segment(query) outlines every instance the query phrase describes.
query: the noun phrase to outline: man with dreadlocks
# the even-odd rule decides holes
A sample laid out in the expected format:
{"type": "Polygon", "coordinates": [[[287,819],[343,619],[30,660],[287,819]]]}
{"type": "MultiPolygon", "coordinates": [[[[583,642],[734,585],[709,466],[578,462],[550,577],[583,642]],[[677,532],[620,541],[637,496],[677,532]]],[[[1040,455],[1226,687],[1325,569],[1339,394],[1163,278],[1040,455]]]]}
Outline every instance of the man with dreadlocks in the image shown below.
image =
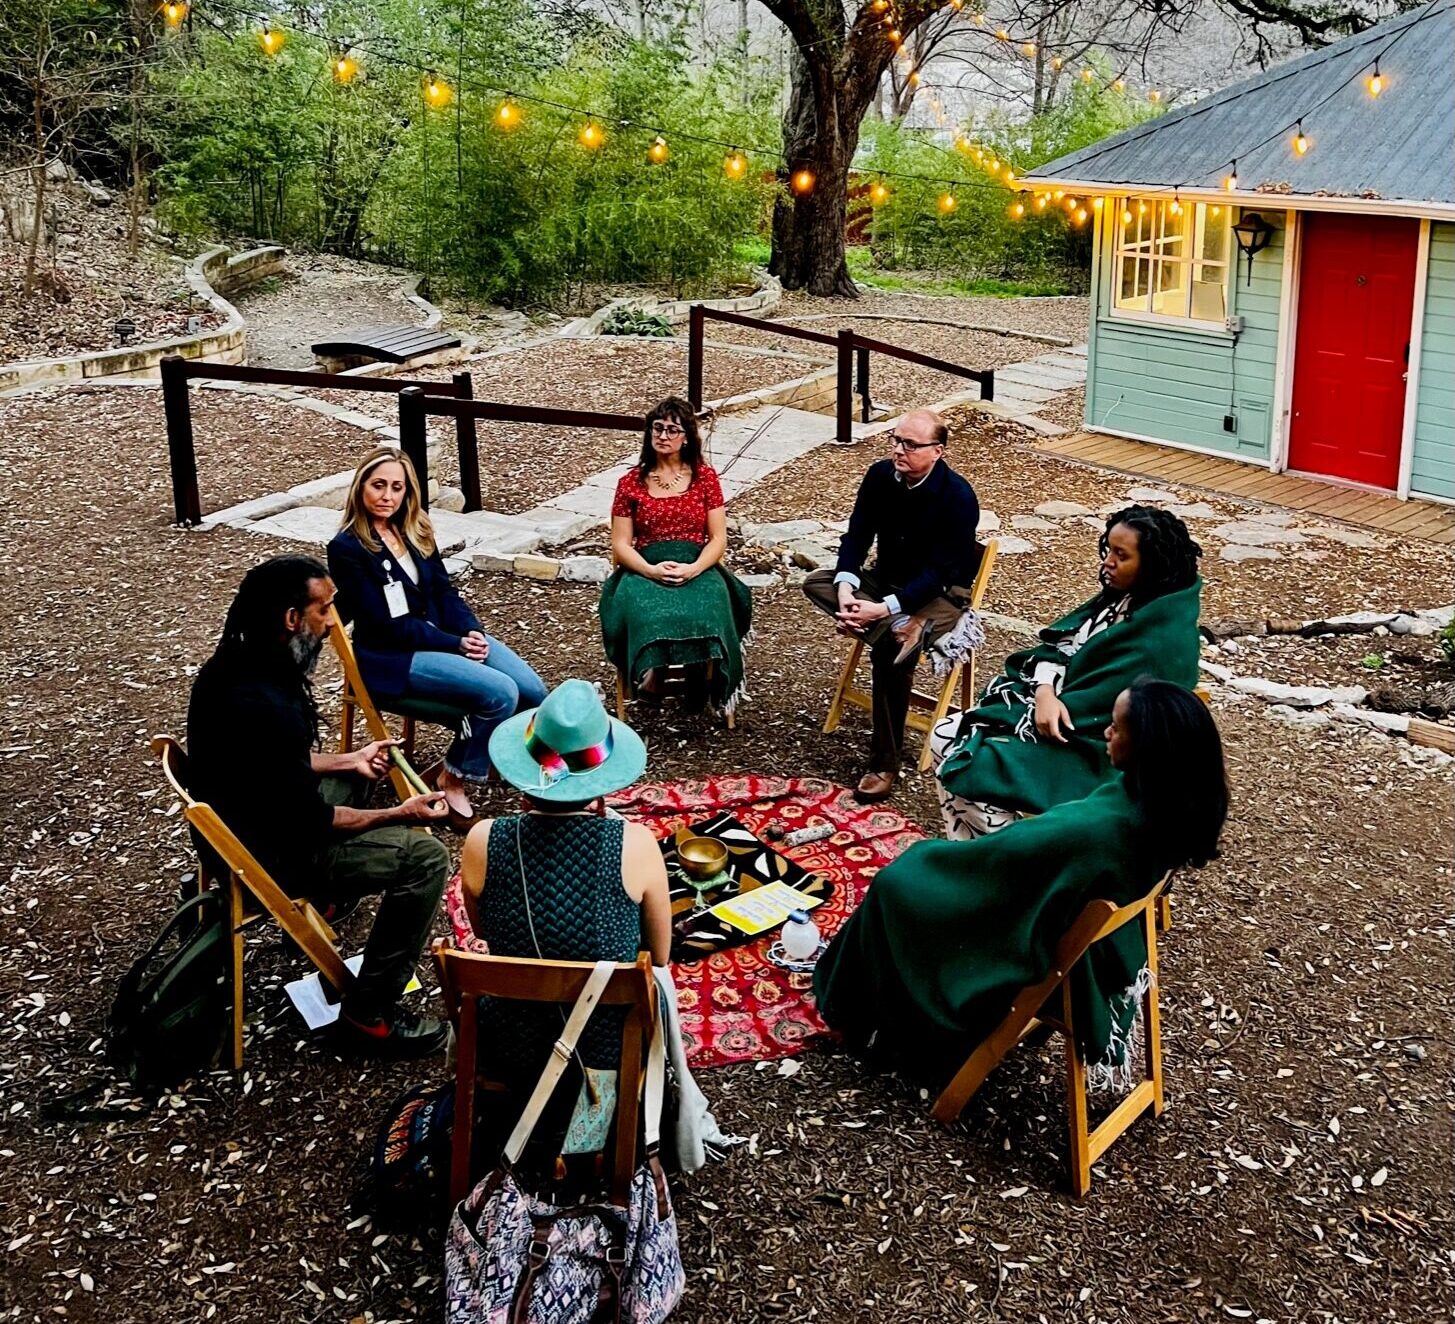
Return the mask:
{"type": "Polygon", "coordinates": [[[390,741],[376,741],[348,754],[319,752],[319,722],[309,680],[328,634],[335,588],[324,564],[309,556],[278,556],[248,571],[230,608],[218,647],[195,679],[187,716],[191,792],[209,805],[288,893],[343,905],[375,892],[382,896],[358,974],[343,998],[337,1030],[344,1044],[378,1057],[422,1057],[442,1049],[448,1033],[440,1022],[405,1009],[400,1000],[430,929],[449,870],[449,854],[438,840],[410,827],[443,819],[447,812],[442,794],[417,795],[389,809],[354,808],[355,794],[388,773],[390,741]]]}
{"type": "Polygon", "coordinates": [[[988,685],[977,708],[939,722],[930,738],[947,838],[963,841],[996,830],[1018,819],[1088,795],[1112,773],[1104,736],[1117,695],[1140,677],[1158,678],[1191,689],[1198,677],[1200,590],[1197,562],[1201,552],[1180,518],[1157,508],[1134,505],[1110,515],[1100,539],[1099,593],[1041,632],[1039,646],[1010,656],[1003,673],[988,685]]]}

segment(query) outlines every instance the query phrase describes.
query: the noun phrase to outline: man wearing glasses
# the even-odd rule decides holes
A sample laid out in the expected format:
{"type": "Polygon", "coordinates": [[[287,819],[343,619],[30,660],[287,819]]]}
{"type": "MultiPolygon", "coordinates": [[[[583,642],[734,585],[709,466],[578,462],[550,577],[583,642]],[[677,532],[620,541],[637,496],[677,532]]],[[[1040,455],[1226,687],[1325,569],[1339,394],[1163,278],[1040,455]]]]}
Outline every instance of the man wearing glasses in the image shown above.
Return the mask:
{"type": "Polygon", "coordinates": [[[836,618],[841,631],[864,639],[870,647],[873,696],[873,727],[869,767],[854,794],[861,803],[881,802],[891,794],[898,774],[917,654],[953,628],[964,612],[982,552],[976,536],[980,508],[972,486],[942,461],[949,433],[942,417],[922,408],[903,415],[891,435],[892,455],[871,465],[862,481],[834,571],[816,570],[805,579],[803,589],[813,604],[836,618]],[[877,543],[874,567],[864,569],[871,549],[877,543]]]}

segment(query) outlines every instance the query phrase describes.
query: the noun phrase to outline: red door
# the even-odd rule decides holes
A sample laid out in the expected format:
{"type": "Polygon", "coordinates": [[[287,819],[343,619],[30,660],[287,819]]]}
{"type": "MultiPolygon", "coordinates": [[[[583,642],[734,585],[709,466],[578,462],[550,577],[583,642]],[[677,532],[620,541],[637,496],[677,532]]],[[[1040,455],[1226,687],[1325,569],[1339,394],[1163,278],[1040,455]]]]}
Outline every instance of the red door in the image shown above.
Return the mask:
{"type": "Polygon", "coordinates": [[[1395,489],[1398,480],[1419,223],[1412,219],[1304,213],[1288,468],[1381,488],[1395,489]]]}

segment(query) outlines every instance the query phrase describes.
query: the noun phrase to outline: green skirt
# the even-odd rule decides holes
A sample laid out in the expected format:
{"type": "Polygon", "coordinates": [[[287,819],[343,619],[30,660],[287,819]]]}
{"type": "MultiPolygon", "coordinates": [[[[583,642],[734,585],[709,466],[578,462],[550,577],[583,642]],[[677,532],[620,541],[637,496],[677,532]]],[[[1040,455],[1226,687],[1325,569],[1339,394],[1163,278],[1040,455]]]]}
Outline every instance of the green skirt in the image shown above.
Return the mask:
{"type": "MultiPolygon", "coordinates": [[[[732,708],[744,681],[743,641],[751,626],[752,592],[719,564],[679,587],[663,585],[619,566],[603,587],[599,611],[604,646],[609,660],[636,686],[651,669],[679,665],[715,663],[709,698],[715,706],[732,708]]],[[[669,561],[690,562],[696,559],[702,547],[689,541],[670,540],[654,543],[638,551],[651,565],[669,561]]]]}

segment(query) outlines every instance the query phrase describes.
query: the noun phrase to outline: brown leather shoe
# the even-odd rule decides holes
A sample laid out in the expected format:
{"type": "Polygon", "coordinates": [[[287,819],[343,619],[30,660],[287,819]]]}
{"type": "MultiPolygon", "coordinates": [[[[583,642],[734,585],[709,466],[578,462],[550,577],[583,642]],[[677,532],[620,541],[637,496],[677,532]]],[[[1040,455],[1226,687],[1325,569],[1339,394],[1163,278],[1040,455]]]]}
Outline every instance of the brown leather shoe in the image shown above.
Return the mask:
{"type": "Polygon", "coordinates": [[[896,780],[893,774],[870,771],[863,776],[853,794],[855,801],[866,804],[879,802],[888,799],[892,793],[896,780]]]}

